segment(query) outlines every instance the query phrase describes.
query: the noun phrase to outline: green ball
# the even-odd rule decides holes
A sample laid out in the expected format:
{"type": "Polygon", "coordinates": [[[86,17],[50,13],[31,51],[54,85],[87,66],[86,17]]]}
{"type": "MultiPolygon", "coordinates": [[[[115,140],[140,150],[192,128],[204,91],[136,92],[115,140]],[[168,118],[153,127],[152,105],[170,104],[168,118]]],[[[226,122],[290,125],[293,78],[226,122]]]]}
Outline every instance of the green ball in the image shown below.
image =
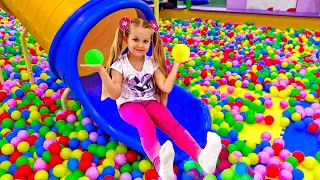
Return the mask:
{"type": "Polygon", "coordinates": [[[222,180],[230,180],[234,179],[235,175],[235,172],[231,169],[225,169],[222,173],[222,180]]]}
{"type": "Polygon", "coordinates": [[[297,167],[299,163],[297,159],[295,157],[291,156],[289,156],[286,160],[286,162],[288,162],[294,167],[292,168],[296,168],[297,167]]]}
{"type": "Polygon", "coordinates": [[[122,173],[126,172],[131,173],[133,169],[132,168],[130,164],[128,163],[126,163],[120,167],[120,172],[122,173]]]}
{"type": "Polygon", "coordinates": [[[220,128],[218,131],[219,136],[227,136],[228,134],[228,129],[224,128],[220,128]]]}
{"type": "Polygon", "coordinates": [[[206,175],[203,180],[216,180],[216,176],[211,174],[207,175],[206,175]]]}
{"type": "Polygon", "coordinates": [[[18,158],[15,163],[17,167],[19,167],[24,164],[29,164],[29,159],[26,157],[22,156],[18,158]]]}
{"type": "Polygon", "coordinates": [[[220,118],[216,118],[213,120],[213,124],[219,125],[220,127],[220,124],[224,121],[220,118]]]}
{"type": "Polygon", "coordinates": [[[0,142],[0,149],[1,149],[3,145],[7,144],[9,142],[5,139],[1,139],[0,142]]]}
{"type": "Polygon", "coordinates": [[[65,180],[72,180],[80,178],[76,175],[74,174],[73,174],[68,174],[70,175],[66,176],[65,180]]]}
{"type": "Polygon", "coordinates": [[[241,151],[243,155],[243,156],[247,157],[249,154],[253,152],[253,151],[250,147],[246,146],[244,146],[241,151]]]}
{"type": "Polygon", "coordinates": [[[234,144],[230,144],[227,146],[227,150],[230,152],[228,153],[231,153],[238,150],[236,145],[234,144]]]}
{"type": "Polygon", "coordinates": [[[235,121],[233,117],[229,117],[225,119],[225,121],[231,128],[235,123],[235,121]]]}
{"type": "Polygon", "coordinates": [[[100,50],[96,49],[90,49],[90,50],[86,52],[85,56],[85,60],[86,64],[102,64],[104,60],[104,56],[102,52],[100,50]]]}
{"type": "Polygon", "coordinates": [[[93,154],[97,154],[96,153],[98,145],[96,144],[90,144],[88,148],[88,151],[93,154]]]}
{"type": "Polygon", "coordinates": [[[234,143],[237,148],[237,149],[241,151],[244,147],[245,145],[244,141],[241,141],[239,140],[234,143]]]}
{"type": "Polygon", "coordinates": [[[318,151],[316,155],[316,159],[320,164],[320,151],[318,151]]]}
{"type": "Polygon", "coordinates": [[[191,169],[197,168],[197,163],[194,161],[190,160],[185,163],[184,164],[184,168],[185,172],[189,171],[191,169]]]}
{"type": "Polygon", "coordinates": [[[7,171],[1,168],[0,171],[0,177],[5,174],[7,173],[7,171]]]}
{"type": "Polygon", "coordinates": [[[132,165],[132,168],[135,169],[139,169],[139,161],[135,161],[132,165]]]}
{"type": "Polygon", "coordinates": [[[101,158],[105,157],[107,152],[107,148],[104,146],[98,146],[98,147],[96,151],[97,156],[101,158]]]}
{"type": "Polygon", "coordinates": [[[54,122],[53,118],[52,117],[48,117],[44,119],[44,125],[48,127],[49,127],[53,126],[54,122]]]}
{"type": "Polygon", "coordinates": [[[42,155],[42,159],[46,162],[49,162],[52,156],[49,151],[45,151],[42,155]]]}
{"type": "Polygon", "coordinates": [[[116,142],[112,141],[108,142],[108,143],[106,147],[107,147],[107,150],[114,149],[115,151],[118,145],[116,142]]]}
{"type": "Polygon", "coordinates": [[[236,131],[241,132],[244,126],[243,123],[237,121],[237,122],[234,123],[234,126],[233,126],[236,131]]]}
{"type": "Polygon", "coordinates": [[[249,114],[249,116],[248,114],[245,120],[248,124],[254,124],[256,120],[254,115],[249,114]]]}
{"type": "Polygon", "coordinates": [[[45,136],[50,130],[48,127],[44,126],[40,128],[39,133],[42,137],[46,137],[45,136]]]}
{"type": "Polygon", "coordinates": [[[3,128],[11,128],[13,124],[13,121],[11,119],[7,118],[3,120],[1,124],[3,128]]]}

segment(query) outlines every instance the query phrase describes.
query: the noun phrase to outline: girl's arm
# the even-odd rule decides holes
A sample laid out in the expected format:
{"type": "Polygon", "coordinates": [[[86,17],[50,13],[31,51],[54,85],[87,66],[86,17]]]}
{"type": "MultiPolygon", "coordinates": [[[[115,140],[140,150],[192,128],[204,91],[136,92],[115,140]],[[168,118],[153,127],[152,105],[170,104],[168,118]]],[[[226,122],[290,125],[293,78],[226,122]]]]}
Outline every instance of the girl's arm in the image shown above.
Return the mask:
{"type": "Polygon", "coordinates": [[[121,73],[115,70],[111,69],[112,80],[106,70],[102,67],[98,72],[102,80],[103,86],[104,84],[104,89],[110,98],[114,100],[118,99],[120,97],[122,89],[122,85],[123,77],[121,73]]]}
{"type": "Polygon", "coordinates": [[[164,75],[159,68],[155,71],[154,76],[156,83],[156,84],[162,92],[169,94],[172,90],[175,83],[175,82],[179,67],[180,67],[181,63],[177,62],[175,62],[170,73],[169,74],[167,78],[164,75]]]}

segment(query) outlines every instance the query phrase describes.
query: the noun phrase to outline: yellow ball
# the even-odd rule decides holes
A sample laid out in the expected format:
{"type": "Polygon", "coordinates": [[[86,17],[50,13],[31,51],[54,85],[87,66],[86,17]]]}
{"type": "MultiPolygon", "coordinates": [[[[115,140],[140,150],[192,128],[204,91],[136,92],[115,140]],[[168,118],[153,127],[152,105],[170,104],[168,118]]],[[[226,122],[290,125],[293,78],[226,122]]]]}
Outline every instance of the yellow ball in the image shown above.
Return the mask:
{"type": "Polygon", "coordinates": [[[17,120],[21,118],[21,113],[18,111],[13,111],[11,114],[11,118],[15,120],[17,120]]]}
{"type": "Polygon", "coordinates": [[[253,150],[257,149],[256,148],[256,143],[255,143],[252,141],[246,141],[245,145],[249,147],[253,150]]]}
{"type": "Polygon", "coordinates": [[[0,168],[5,170],[8,171],[9,167],[13,164],[9,161],[4,161],[0,164],[0,168]]]}
{"type": "Polygon", "coordinates": [[[238,88],[242,87],[242,81],[238,80],[235,82],[235,86],[238,88]]]}
{"type": "Polygon", "coordinates": [[[30,147],[29,143],[25,141],[20,142],[17,146],[17,150],[22,153],[24,153],[28,151],[30,147]]]}
{"type": "Polygon", "coordinates": [[[313,157],[311,156],[307,156],[302,163],[303,166],[308,169],[311,170],[315,168],[317,164],[317,160],[313,157]]]}
{"type": "Polygon", "coordinates": [[[45,96],[47,97],[51,97],[54,92],[52,89],[47,89],[45,92],[45,96]]]}
{"type": "Polygon", "coordinates": [[[215,130],[219,130],[221,128],[216,124],[212,124],[212,129],[215,130]]]}
{"type": "MultiPolygon", "coordinates": [[[[27,109],[32,112],[33,111],[37,111],[39,109],[35,106],[31,106],[27,109]]],[[[29,116],[30,118],[30,115],[29,116]]]]}
{"type": "Polygon", "coordinates": [[[120,178],[121,173],[120,172],[118,169],[115,169],[115,173],[114,177],[116,178],[120,178]]]}
{"type": "Polygon", "coordinates": [[[300,118],[302,118],[300,113],[296,112],[292,114],[291,119],[296,122],[297,121],[302,119],[300,118]]]}
{"type": "Polygon", "coordinates": [[[67,170],[68,170],[66,167],[61,164],[57,165],[53,168],[53,175],[58,178],[60,178],[66,175],[67,174],[67,170]]]}
{"type": "Polygon", "coordinates": [[[217,111],[216,117],[219,118],[224,119],[224,112],[223,114],[220,110],[218,113],[217,111]]]}
{"type": "Polygon", "coordinates": [[[79,180],[90,180],[90,178],[83,176],[84,177],[80,177],[79,180]]]}
{"type": "Polygon", "coordinates": [[[69,148],[66,147],[62,149],[60,153],[60,156],[63,158],[61,159],[67,160],[71,158],[71,156],[72,150],[69,148]]]}
{"type": "Polygon", "coordinates": [[[283,90],[282,89],[279,93],[279,97],[284,99],[285,98],[289,97],[288,96],[287,91],[283,90]]]}
{"type": "Polygon", "coordinates": [[[251,165],[255,165],[258,164],[259,160],[259,156],[258,155],[254,153],[250,153],[248,156],[248,157],[250,161],[251,165]]]}
{"type": "Polygon", "coordinates": [[[243,162],[249,166],[251,165],[251,163],[248,157],[241,157],[240,160],[240,162],[243,162]]]}
{"type": "Polygon", "coordinates": [[[103,160],[102,165],[104,167],[110,166],[113,167],[115,166],[115,164],[114,160],[110,158],[107,158],[103,160]]]}
{"type": "Polygon", "coordinates": [[[80,160],[82,156],[82,151],[78,149],[74,149],[76,150],[72,151],[71,156],[72,158],[76,158],[76,159],[80,160]]]}
{"type": "Polygon", "coordinates": [[[77,134],[77,138],[81,141],[82,141],[88,138],[89,135],[87,131],[84,130],[80,130],[77,134]]]}
{"type": "Polygon", "coordinates": [[[220,125],[220,128],[224,128],[229,129],[230,127],[228,123],[224,122],[223,121],[220,125]]]}
{"type": "Polygon", "coordinates": [[[239,162],[239,160],[235,155],[231,154],[230,154],[228,158],[229,162],[233,164],[235,164],[239,162]]]}
{"type": "Polygon", "coordinates": [[[127,148],[124,144],[120,143],[119,144],[116,149],[117,154],[118,153],[125,154],[127,153],[127,148]]]}
{"type": "Polygon", "coordinates": [[[14,179],[12,175],[10,174],[5,174],[1,176],[0,180],[13,180],[14,179]]]}
{"type": "Polygon", "coordinates": [[[249,110],[250,109],[246,106],[242,106],[240,109],[241,112],[245,112],[249,110]]]}
{"type": "Polygon", "coordinates": [[[141,162],[140,160],[139,166],[139,170],[144,173],[149,169],[151,169],[152,165],[150,162],[151,161],[146,160],[142,160],[141,162]]]}
{"type": "Polygon", "coordinates": [[[55,139],[56,137],[56,133],[55,133],[51,131],[49,132],[45,135],[46,140],[47,139],[55,139]]]}
{"type": "Polygon", "coordinates": [[[229,61],[227,62],[226,63],[227,68],[232,68],[232,62],[229,61]]]}
{"type": "Polygon", "coordinates": [[[310,102],[314,102],[315,100],[315,96],[311,94],[307,94],[305,98],[306,100],[306,101],[310,102]]]}
{"type": "Polygon", "coordinates": [[[116,155],[117,154],[116,150],[112,149],[111,149],[107,151],[106,156],[108,158],[113,159],[116,155]]]}
{"type": "Polygon", "coordinates": [[[255,86],[255,90],[261,91],[263,88],[264,87],[260,84],[256,84],[255,86]]]}
{"type": "Polygon", "coordinates": [[[39,112],[35,111],[31,111],[29,117],[33,120],[39,120],[41,116],[39,112]]]}
{"type": "Polygon", "coordinates": [[[34,175],[35,180],[47,180],[49,176],[47,171],[43,170],[40,170],[36,172],[35,177],[34,175]]]}
{"type": "Polygon", "coordinates": [[[175,61],[183,63],[184,62],[188,60],[190,56],[190,49],[187,45],[183,44],[178,44],[174,46],[172,50],[172,57],[173,57],[175,61]]]}
{"type": "Polygon", "coordinates": [[[5,155],[11,155],[14,151],[14,146],[11,144],[4,144],[1,149],[1,152],[5,155]]]}
{"type": "Polygon", "coordinates": [[[290,120],[288,118],[284,117],[283,116],[280,120],[280,126],[284,128],[288,126],[290,124],[290,120]]]}

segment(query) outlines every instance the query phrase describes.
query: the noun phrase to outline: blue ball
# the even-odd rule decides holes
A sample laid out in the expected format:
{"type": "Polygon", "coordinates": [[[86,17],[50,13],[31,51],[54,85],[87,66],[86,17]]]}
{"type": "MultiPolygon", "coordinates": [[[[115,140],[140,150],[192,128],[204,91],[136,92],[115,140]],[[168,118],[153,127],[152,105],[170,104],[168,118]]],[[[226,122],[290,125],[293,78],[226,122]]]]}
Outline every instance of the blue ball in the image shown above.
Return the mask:
{"type": "Polygon", "coordinates": [[[138,178],[142,178],[143,177],[143,173],[138,169],[134,169],[131,174],[133,179],[138,178]]]}
{"type": "Polygon", "coordinates": [[[15,136],[16,138],[16,133],[12,132],[11,132],[9,133],[5,136],[5,137],[8,142],[10,142],[15,136]]]}
{"type": "Polygon", "coordinates": [[[283,110],[282,116],[287,118],[291,119],[291,115],[292,115],[291,111],[287,110],[285,110],[284,112],[283,110]]]}
{"type": "Polygon", "coordinates": [[[81,146],[84,150],[88,150],[88,148],[92,143],[93,142],[89,139],[85,139],[85,140],[81,142],[81,146]]]}
{"type": "Polygon", "coordinates": [[[23,97],[24,93],[23,90],[19,89],[18,88],[15,92],[15,95],[19,97],[23,97]]]}
{"type": "Polygon", "coordinates": [[[293,177],[293,180],[302,180],[304,178],[304,174],[301,170],[297,169],[293,169],[292,173],[293,177]]]}
{"type": "Polygon", "coordinates": [[[102,172],[103,175],[106,176],[114,176],[115,172],[115,169],[113,167],[109,166],[108,166],[104,168],[102,172]]]}
{"type": "Polygon", "coordinates": [[[106,137],[106,136],[101,135],[99,136],[98,136],[97,140],[97,144],[100,145],[106,145],[108,141],[106,137]]]}
{"type": "Polygon", "coordinates": [[[95,127],[93,123],[89,123],[85,125],[84,128],[88,133],[94,132],[95,131],[95,127]]]}
{"type": "Polygon", "coordinates": [[[8,169],[8,173],[10,174],[14,174],[14,173],[17,169],[17,168],[16,164],[12,164],[8,169]]]}
{"type": "Polygon", "coordinates": [[[50,180],[60,180],[58,178],[54,176],[51,176],[47,179],[50,180]]]}
{"type": "Polygon", "coordinates": [[[228,136],[229,134],[229,137],[233,140],[237,140],[238,138],[238,132],[236,130],[232,129],[231,131],[230,129],[228,136]]]}
{"type": "Polygon", "coordinates": [[[241,162],[237,164],[235,168],[236,173],[241,176],[245,174],[246,172],[247,174],[247,169],[248,167],[245,163],[241,162]]]}
{"type": "Polygon", "coordinates": [[[267,147],[271,146],[270,142],[266,140],[262,140],[260,144],[260,148],[263,149],[266,147],[267,147]]]}
{"type": "Polygon", "coordinates": [[[26,109],[21,112],[21,117],[25,119],[28,119],[30,114],[30,111],[26,109]]]}
{"type": "Polygon", "coordinates": [[[74,158],[70,158],[67,163],[67,166],[69,170],[73,171],[77,169],[78,169],[79,161],[78,159],[74,158]]]}
{"type": "Polygon", "coordinates": [[[42,154],[46,151],[43,147],[40,147],[36,148],[36,153],[38,157],[42,157],[42,154]]]}
{"type": "Polygon", "coordinates": [[[68,144],[69,148],[73,150],[79,147],[80,145],[80,140],[76,138],[73,138],[69,140],[68,144]]]}
{"type": "Polygon", "coordinates": [[[9,160],[9,156],[2,155],[1,157],[0,155],[0,162],[1,164],[4,160],[5,161],[9,160]]]}

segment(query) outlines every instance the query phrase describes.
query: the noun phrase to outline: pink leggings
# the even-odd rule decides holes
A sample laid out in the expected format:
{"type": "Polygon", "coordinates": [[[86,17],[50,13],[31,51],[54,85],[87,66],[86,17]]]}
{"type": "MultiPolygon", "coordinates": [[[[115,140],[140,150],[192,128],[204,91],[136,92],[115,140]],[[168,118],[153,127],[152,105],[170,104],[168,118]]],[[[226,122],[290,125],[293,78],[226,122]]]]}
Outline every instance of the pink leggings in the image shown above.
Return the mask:
{"type": "Polygon", "coordinates": [[[156,135],[156,125],[176,143],[178,147],[185,151],[188,154],[196,161],[198,161],[198,156],[202,149],[193,138],[188,131],[183,128],[175,119],[167,108],[157,101],[153,101],[135,102],[131,102],[122,104],[119,110],[120,114],[124,121],[137,128],[144,149],[147,155],[153,163],[156,169],[159,170],[160,161],[159,156],[160,147],[161,147],[156,135]]]}

